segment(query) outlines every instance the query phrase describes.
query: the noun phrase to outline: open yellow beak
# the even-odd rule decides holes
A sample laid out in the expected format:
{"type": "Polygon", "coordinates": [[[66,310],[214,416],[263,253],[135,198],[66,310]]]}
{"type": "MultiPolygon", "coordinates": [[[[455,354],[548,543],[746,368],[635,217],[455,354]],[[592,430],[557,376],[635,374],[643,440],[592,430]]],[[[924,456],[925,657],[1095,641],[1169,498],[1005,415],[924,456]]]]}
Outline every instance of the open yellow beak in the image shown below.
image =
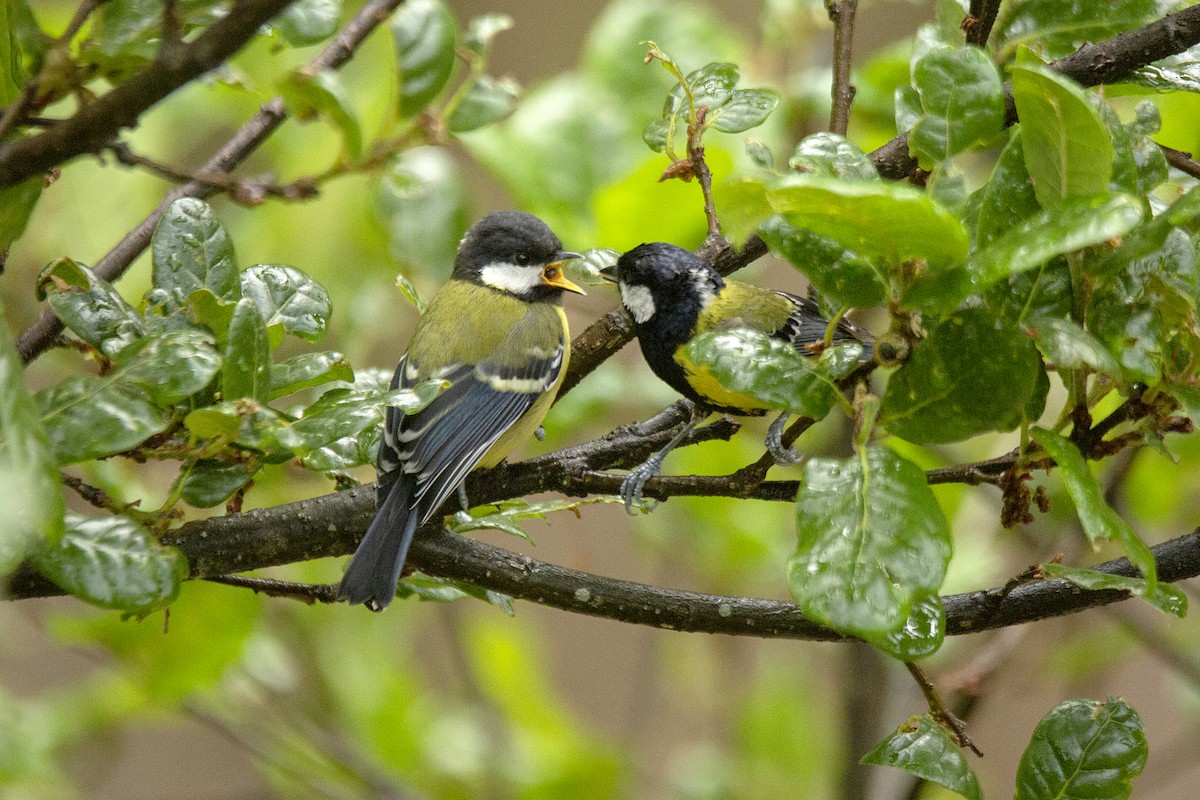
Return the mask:
{"type": "Polygon", "coordinates": [[[565,276],[563,265],[568,261],[574,258],[580,258],[578,253],[560,253],[565,257],[550,263],[543,269],[541,284],[556,287],[583,295],[587,295],[584,290],[565,276]]]}

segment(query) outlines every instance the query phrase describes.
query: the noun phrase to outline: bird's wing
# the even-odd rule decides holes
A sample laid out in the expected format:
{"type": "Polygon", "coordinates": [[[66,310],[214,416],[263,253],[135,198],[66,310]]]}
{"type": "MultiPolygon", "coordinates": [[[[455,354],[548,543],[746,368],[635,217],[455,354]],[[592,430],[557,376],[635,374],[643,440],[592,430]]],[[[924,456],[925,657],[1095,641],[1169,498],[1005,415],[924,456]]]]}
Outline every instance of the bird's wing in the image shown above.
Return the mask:
{"type": "MultiPolygon", "coordinates": [[[[824,339],[829,322],[822,314],[814,300],[775,290],[775,294],[785,298],[790,302],[792,307],[784,324],[771,335],[790,343],[798,350],[804,351],[805,346],[824,339]]],[[[844,318],[839,320],[832,337],[833,344],[857,342],[864,346],[864,358],[870,360],[874,337],[867,331],[844,318]]]]}
{"type": "Polygon", "coordinates": [[[555,385],[564,362],[565,334],[550,352],[523,344],[520,336],[512,335],[487,359],[475,364],[455,363],[427,374],[405,360],[399,366],[392,384],[402,389],[430,377],[445,380],[451,385],[422,411],[408,416],[390,408],[377,462],[381,473],[395,473],[396,469],[415,476],[416,487],[411,499],[413,507],[419,506],[421,518],[433,512],[490,450],[506,431],[534,406],[537,400],[555,385]]]}

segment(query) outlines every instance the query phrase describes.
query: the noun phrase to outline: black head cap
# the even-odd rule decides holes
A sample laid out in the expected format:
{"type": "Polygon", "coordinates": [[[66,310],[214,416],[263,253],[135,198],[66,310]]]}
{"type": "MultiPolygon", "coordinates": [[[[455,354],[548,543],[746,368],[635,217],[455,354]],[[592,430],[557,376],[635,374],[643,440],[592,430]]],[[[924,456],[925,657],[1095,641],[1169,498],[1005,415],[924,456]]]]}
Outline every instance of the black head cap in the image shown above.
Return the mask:
{"type": "Polygon", "coordinates": [[[473,224],[459,244],[454,271],[455,277],[468,278],[490,264],[505,263],[536,268],[561,259],[564,254],[561,242],[545,222],[530,214],[518,211],[501,211],[490,214],[473,224]]]}
{"type": "Polygon", "coordinates": [[[620,283],[645,286],[652,290],[674,284],[691,284],[706,283],[712,291],[721,288],[725,282],[712,267],[689,250],[667,243],[655,242],[642,244],[625,253],[619,258],[616,268],[616,277],[620,283]]]}

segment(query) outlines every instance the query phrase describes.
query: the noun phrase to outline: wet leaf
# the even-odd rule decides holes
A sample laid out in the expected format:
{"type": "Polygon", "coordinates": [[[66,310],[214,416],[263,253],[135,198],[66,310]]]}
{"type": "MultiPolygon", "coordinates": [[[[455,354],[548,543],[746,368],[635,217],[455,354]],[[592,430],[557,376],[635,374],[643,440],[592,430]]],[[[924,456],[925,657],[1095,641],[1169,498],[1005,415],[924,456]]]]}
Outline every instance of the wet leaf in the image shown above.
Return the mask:
{"type": "Polygon", "coordinates": [[[520,85],[512,79],[481,75],[472,84],[465,95],[450,113],[447,122],[450,131],[457,134],[472,131],[505,119],[515,111],[520,93],[520,85]]]}
{"type": "Polygon", "coordinates": [[[248,269],[242,274],[241,287],[243,296],[254,303],[266,327],[281,325],[286,332],[311,342],[319,341],[325,335],[332,310],[332,304],[323,286],[298,269],[281,265],[258,265],[248,269]]]}
{"type": "Polygon", "coordinates": [[[779,104],[779,97],[774,91],[763,89],[738,89],[733,92],[729,102],[707,117],[707,122],[717,130],[727,133],[736,133],[745,131],[761,125],[779,104]]]}
{"type": "Polygon", "coordinates": [[[145,333],[145,327],[139,313],[124,300],[111,284],[98,277],[86,266],[64,257],[53,262],[42,271],[38,281],[38,294],[46,298],[63,324],[84,341],[111,357],[145,333]]]}
{"type": "Polygon", "coordinates": [[[195,508],[208,508],[216,506],[224,502],[247,483],[254,476],[254,469],[245,463],[232,463],[215,459],[202,459],[188,466],[180,475],[182,500],[195,508]]]}
{"type": "Polygon", "coordinates": [[[1002,130],[1004,125],[1004,104],[1001,77],[991,58],[977,47],[952,48],[944,47],[932,50],[917,62],[913,71],[913,81],[921,99],[923,113],[909,134],[909,146],[917,155],[922,168],[930,170],[938,163],[987,141],[1002,130]]]}
{"type": "Polygon", "coordinates": [[[248,297],[239,301],[233,312],[224,354],[224,365],[222,385],[222,396],[227,401],[250,397],[264,403],[270,398],[271,386],[271,353],[267,331],[263,318],[255,301],[248,297]]]}
{"type": "Polygon", "coordinates": [[[859,147],[843,136],[828,132],[819,132],[807,136],[798,143],[788,162],[790,168],[799,172],[853,180],[871,181],[879,178],[878,172],[869,158],[859,147]]]}
{"type": "Polygon", "coordinates": [[[1116,590],[1129,592],[1132,596],[1142,598],[1162,611],[1181,618],[1186,615],[1188,603],[1186,594],[1176,587],[1166,583],[1158,583],[1153,592],[1145,579],[1111,574],[1084,568],[1067,566],[1055,563],[1039,564],[1039,569],[1047,578],[1062,579],[1088,590],[1116,590]]]}
{"type": "Polygon", "coordinates": [[[911,718],[861,759],[860,763],[896,767],[924,780],[938,784],[970,800],[982,800],[982,793],[978,780],[949,732],[927,714],[911,718]]]}
{"type": "Polygon", "coordinates": [[[232,242],[210,207],[202,201],[194,198],[182,198],[172,203],[159,221],[152,237],[153,286],[164,295],[164,311],[168,314],[178,308],[186,307],[188,297],[198,289],[207,289],[220,300],[235,301],[240,297],[240,279],[232,242]]]}
{"type": "Polygon", "coordinates": [[[280,363],[272,363],[271,374],[272,384],[270,398],[273,400],[304,389],[335,381],[353,382],[354,378],[353,370],[342,354],[335,352],[315,352],[300,354],[280,363]]]}
{"type": "Polygon", "coordinates": [[[297,0],[284,10],[274,21],[281,35],[293,46],[305,46],[318,43],[332,36],[337,31],[340,20],[341,8],[341,0],[297,0]]]}
{"type": "Polygon", "coordinates": [[[449,80],[455,65],[456,23],[450,12],[440,0],[409,0],[392,17],[391,27],[395,45],[401,81],[399,105],[402,117],[413,117],[438,96],[449,80]]]}

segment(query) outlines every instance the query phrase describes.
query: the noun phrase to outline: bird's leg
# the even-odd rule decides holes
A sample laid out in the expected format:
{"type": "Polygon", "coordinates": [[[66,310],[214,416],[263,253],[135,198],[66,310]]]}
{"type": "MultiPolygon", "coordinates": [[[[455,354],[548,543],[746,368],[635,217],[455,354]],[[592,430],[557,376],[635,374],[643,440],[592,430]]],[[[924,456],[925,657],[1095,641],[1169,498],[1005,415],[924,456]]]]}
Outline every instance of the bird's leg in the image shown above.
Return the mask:
{"type": "Polygon", "coordinates": [[[458,485],[457,492],[461,508],[463,512],[469,514],[470,505],[467,493],[465,487],[465,483],[458,485]]]}
{"type": "Polygon", "coordinates": [[[539,425],[535,430],[533,435],[539,442],[544,441],[546,435],[544,426],[539,425]]]}
{"type": "Polygon", "coordinates": [[[785,446],[782,439],[787,422],[790,416],[788,412],[783,412],[770,426],[765,443],[768,451],[777,465],[787,466],[799,463],[802,457],[796,449],[785,446]]]}
{"type": "Polygon", "coordinates": [[[690,419],[676,435],[661,449],[650,457],[647,461],[630,472],[622,482],[620,494],[628,514],[636,515],[635,506],[640,506],[651,512],[659,503],[647,504],[643,501],[642,491],[646,482],[651,478],[659,475],[663,461],[668,454],[683,441],[709,413],[707,409],[693,405],[690,419]]]}

